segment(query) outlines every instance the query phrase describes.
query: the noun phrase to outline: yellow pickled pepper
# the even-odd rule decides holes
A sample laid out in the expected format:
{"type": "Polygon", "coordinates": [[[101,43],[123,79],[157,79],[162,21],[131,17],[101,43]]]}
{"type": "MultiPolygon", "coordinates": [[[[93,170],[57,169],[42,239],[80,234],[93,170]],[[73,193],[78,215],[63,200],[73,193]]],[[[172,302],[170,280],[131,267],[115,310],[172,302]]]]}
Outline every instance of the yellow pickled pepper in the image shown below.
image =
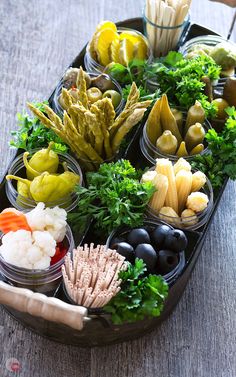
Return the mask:
{"type": "Polygon", "coordinates": [[[179,130],[177,124],[176,120],[174,116],[171,111],[166,94],[165,93],[162,97],[161,102],[161,125],[163,129],[164,130],[168,130],[172,132],[172,133],[176,138],[179,145],[182,141],[182,138],[179,130]]]}
{"type": "Polygon", "coordinates": [[[198,123],[203,123],[205,119],[205,111],[202,106],[200,102],[196,100],[195,104],[189,108],[187,115],[187,117],[185,127],[185,136],[189,128],[190,127],[195,124],[198,123]]]}
{"type": "MultiPolygon", "coordinates": [[[[56,173],[58,168],[59,162],[59,158],[57,154],[57,153],[52,150],[54,143],[55,142],[50,142],[48,148],[44,148],[40,150],[35,153],[34,154],[28,162],[27,166],[26,167],[27,174],[27,178],[31,180],[36,176],[39,175],[43,172],[46,171],[50,173],[56,173]],[[34,171],[38,172],[37,175],[32,171],[29,171],[29,167],[33,169],[34,171]]],[[[24,156],[28,157],[29,153],[27,152],[25,152],[24,156]]],[[[24,162],[26,161],[25,159],[24,162]]]]}
{"type": "Polygon", "coordinates": [[[161,104],[161,99],[158,99],[155,103],[148,117],[146,125],[147,135],[150,141],[153,145],[155,145],[158,138],[159,137],[161,136],[162,132],[160,120],[161,104]]]}
{"type": "Polygon", "coordinates": [[[159,150],[161,152],[167,154],[174,155],[177,149],[178,143],[178,142],[175,136],[169,130],[165,130],[162,135],[157,139],[156,146],[159,150]]]}
{"type": "Polygon", "coordinates": [[[205,131],[203,127],[200,123],[196,123],[189,128],[186,134],[185,139],[186,146],[188,151],[193,151],[191,150],[197,146],[197,145],[202,143],[204,139],[205,135],[205,131]]]}

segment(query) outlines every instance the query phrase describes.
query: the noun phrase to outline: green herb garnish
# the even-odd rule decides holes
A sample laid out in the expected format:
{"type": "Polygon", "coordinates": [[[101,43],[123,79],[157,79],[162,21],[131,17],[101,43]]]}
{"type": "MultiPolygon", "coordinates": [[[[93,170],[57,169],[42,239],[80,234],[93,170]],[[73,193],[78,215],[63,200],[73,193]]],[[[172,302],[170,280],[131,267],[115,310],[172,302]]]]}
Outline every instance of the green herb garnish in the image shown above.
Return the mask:
{"type": "Polygon", "coordinates": [[[168,99],[171,103],[179,105],[185,108],[191,107],[197,99],[201,103],[208,117],[214,117],[216,113],[216,106],[208,101],[207,97],[204,93],[205,83],[200,80],[205,76],[210,78],[210,80],[215,80],[219,78],[221,67],[217,65],[211,57],[205,55],[201,55],[190,59],[185,58],[181,53],[171,51],[166,57],[157,59],[151,64],[146,66],[145,76],[157,83],[158,88],[160,89],[161,93],[165,93],[168,95],[168,99]]]}
{"type": "Polygon", "coordinates": [[[106,312],[111,314],[112,323],[121,324],[124,322],[133,322],[144,319],[146,317],[159,317],[164,307],[164,301],[168,295],[168,285],[162,277],[157,275],[151,275],[145,276],[146,266],[142,259],[136,259],[134,265],[129,264],[128,269],[119,273],[119,276],[122,281],[120,292],[103,308],[106,312]]]}
{"type": "Polygon", "coordinates": [[[143,216],[148,202],[155,190],[151,183],[139,183],[141,175],[127,160],[119,160],[118,162],[106,163],[102,164],[97,172],[93,173],[87,173],[87,188],[77,186],[77,192],[79,196],[79,203],[77,209],[77,217],[74,213],[73,220],[82,224],[89,216],[95,221],[95,227],[105,234],[109,234],[114,228],[124,225],[134,227],[143,224],[143,216]]]}
{"type": "MultiPolygon", "coordinates": [[[[10,141],[10,145],[20,149],[23,149],[28,151],[37,148],[42,148],[47,147],[52,140],[55,143],[53,149],[58,152],[64,153],[68,151],[68,147],[52,130],[48,129],[42,124],[40,122],[38,118],[34,117],[30,117],[26,111],[21,112],[23,113],[17,113],[18,125],[19,129],[11,132],[14,139],[10,141]]],[[[44,105],[49,103],[46,101],[39,103],[33,103],[39,110],[43,111],[44,105]]]]}
{"type": "Polygon", "coordinates": [[[211,153],[206,155],[200,156],[195,157],[191,164],[193,168],[197,168],[206,174],[210,180],[212,185],[214,189],[219,189],[223,184],[227,176],[233,180],[236,180],[236,111],[235,107],[228,107],[225,111],[229,116],[224,127],[223,131],[221,133],[217,133],[215,129],[210,129],[205,136],[208,143],[208,147],[211,153]]]}

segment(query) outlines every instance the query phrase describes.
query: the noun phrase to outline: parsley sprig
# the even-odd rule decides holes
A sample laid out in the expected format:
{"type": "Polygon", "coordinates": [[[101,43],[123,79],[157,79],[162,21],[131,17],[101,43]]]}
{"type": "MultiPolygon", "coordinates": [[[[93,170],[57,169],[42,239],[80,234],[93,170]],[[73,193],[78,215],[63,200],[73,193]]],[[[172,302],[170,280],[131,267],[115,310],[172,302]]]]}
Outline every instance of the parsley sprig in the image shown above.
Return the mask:
{"type": "MultiPolygon", "coordinates": [[[[21,113],[17,113],[18,127],[17,131],[12,131],[13,140],[10,141],[10,145],[20,149],[23,149],[28,151],[37,148],[42,148],[47,147],[50,141],[54,141],[54,146],[53,148],[55,151],[64,153],[68,151],[68,147],[52,130],[48,129],[41,123],[37,117],[31,117],[25,110],[21,113]]],[[[43,102],[35,103],[34,104],[37,108],[42,111],[44,110],[44,105],[49,103],[46,101],[43,102]]]]}
{"type": "Polygon", "coordinates": [[[127,270],[119,272],[119,276],[122,281],[121,284],[121,291],[103,308],[106,312],[111,314],[112,323],[121,324],[125,322],[133,322],[144,319],[146,317],[157,317],[161,314],[164,305],[164,301],[168,295],[168,285],[162,277],[157,275],[151,275],[145,276],[146,266],[142,259],[136,259],[134,265],[129,264],[127,270]]]}
{"type": "Polygon", "coordinates": [[[223,131],[219,133],[214,129],[210,129],[205,136],[208,143],[208,147],[211,153],[206,155],[198,156],[195,157],[192,163],[192,166],[200,170],[206,174],[210,180],[212,185],[215,190],[219,189],[223,184],[225,179],[228,177],[235,181],[236,177],[236,111],[235,107],[228,107],[225,111],[229,116],[224,127],[223,131]]]}
{"type": "Polygon", "coordinates": [[[137,171],[127,160],[119,160],[118,162],[106,163],[102,164],[97,172],[87,173],[87,188],[79,186],[76,189],[79,196],[79,203],[76,213],[70,215],[70,219],[78,224],[82,223],[89,217],[95,220],[95,227],[105,234],[109,234],[113,229],[122,225],[127,225],[133,227],[143,224],[143,217],[146,206],[155,189],[151,183],[139,183],[141,173],[137,171]]]}

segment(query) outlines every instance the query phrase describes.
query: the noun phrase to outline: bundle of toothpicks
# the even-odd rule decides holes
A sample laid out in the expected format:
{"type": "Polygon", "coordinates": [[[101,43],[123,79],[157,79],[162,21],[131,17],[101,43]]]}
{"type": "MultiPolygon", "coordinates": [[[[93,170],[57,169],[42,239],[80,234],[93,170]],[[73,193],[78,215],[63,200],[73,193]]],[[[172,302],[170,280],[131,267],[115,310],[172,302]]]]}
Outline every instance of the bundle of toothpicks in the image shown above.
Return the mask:
{"type": "Polygon", "coordinates": [[[170,51],[175,49],[178,43],[181,36],[183,30],[182,26],[187,15],[191,4],[191,0],[146,0],[145,14],[146,18],[146,31],[149,42],[155,57],[165,56],[170,51]]]}
{"type": "Polygon", "coordinates": [[[104,246],[100,246],[94,247],[94,244],[86,245],[73,250],[72,259],[70,255],[65,256],[65,263],[62,268],[64,282],[67,293],[76,304],[92,308],[99,308],[105,306],[120,290],[120,285],[119,272],[127,268],[127,264],[124,257],[119,254],[114,250],[108,249],[104,246]]]}

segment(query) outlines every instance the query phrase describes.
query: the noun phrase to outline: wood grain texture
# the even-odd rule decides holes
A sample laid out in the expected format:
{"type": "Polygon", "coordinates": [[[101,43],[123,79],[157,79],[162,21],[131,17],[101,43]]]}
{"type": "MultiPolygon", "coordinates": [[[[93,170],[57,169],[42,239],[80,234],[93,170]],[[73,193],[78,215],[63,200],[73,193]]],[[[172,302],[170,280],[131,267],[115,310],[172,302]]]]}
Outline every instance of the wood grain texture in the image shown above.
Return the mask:
{"type": "MultiPolygon", "coordinates": [[[[155,377],[236,377],[235,350],[235,279],[235,255],[236,235],[234,230],[236,222],[236,185],[231,182],[228,185],[209,231],[203,250],[183,297],[172,316],[159,328],[149,335],[135,341],[98,349],[83,349],[56,344],[32,333],[14,320],[0,308],[0,377],[12,375],[5,367],[7,359],[14,357],[21,362],[21,371],[15,374],[24,377],[52,377],[56,376],[67,377],[109,377],[113,375],[120,377],[155,377]]],[[[0,174],[4,171],[12,154],[7,144],[10,137],[10,130],[16,128],[15,113],[21,110],[27,100],[41,100],[47,98],[66,68],[90,37],[97,23],[103,19],[110,19],[116,21],[141,15],[143,1],[139,0],[122,0],[116,1],[106,0],[37,0],[33,1],[19,0],[0,0],[0,65],[1,69],[0,92],[0,174]]],[[[221,4],[217,4],[204,0],[193,0],[191,15],[192,20],[211,28],[226,36],[233,16],[233,10],[221,4]]],[[[233,36],[236,41],[235,30],[233,36]]]]}

